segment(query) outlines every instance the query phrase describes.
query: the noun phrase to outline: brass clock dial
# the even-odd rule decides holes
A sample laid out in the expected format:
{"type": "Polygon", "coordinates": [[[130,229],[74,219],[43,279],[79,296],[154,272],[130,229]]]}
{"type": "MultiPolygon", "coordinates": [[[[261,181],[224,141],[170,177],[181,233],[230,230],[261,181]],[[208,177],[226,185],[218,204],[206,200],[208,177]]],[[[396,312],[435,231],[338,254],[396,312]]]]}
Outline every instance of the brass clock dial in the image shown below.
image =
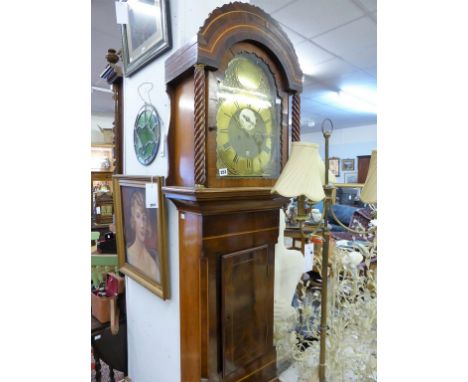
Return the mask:
{"type": "Polygon", "coordinates": [[[218,176],[237,177],[261,177],[268,178],[278,176],[279,172],[279,141],[278,104],[276,100],[276,90],[272,76],[264,62],[254,55],[245,53],[237,56],[228,64],[224,79],[218,86],[218,107],[216,116],[217,130],[216,142],[217,146],[217,164],[218,176]]]}

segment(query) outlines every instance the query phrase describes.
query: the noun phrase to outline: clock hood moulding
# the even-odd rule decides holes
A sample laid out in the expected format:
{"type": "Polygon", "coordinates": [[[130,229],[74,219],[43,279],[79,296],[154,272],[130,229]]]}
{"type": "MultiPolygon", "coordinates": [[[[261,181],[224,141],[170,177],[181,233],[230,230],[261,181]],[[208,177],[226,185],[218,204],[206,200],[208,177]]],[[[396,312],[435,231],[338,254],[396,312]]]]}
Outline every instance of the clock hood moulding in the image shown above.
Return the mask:
{"type": "Polygon", "coordinates": [[[293,45],[277,21],[258,7],[246,3],[234,2],[215,9],[204,22],[197,35],[188,43],[172,54],[166,61],[166,83],[169,83],[186,71],[193,68],[197,64],[202,64],[213,70],[217,69],[227,48],[239,42],[246,41],[253,43],[272,53],[287,80],[288,91],[302,93],[302,79],[303,75],[293,45]]]}

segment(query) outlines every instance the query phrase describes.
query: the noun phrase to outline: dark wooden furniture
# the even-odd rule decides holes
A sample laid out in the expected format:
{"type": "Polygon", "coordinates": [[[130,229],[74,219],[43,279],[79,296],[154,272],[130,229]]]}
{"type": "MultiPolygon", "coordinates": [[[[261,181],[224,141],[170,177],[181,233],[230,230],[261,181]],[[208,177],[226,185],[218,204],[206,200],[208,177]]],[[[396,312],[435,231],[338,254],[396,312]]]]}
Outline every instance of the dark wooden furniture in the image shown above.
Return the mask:
{"type": "MultiPolygon", "coordinates": [[[[233,59],[245,54],[256,58],[272,73],[278,108],[274,126],[281,171],[287,160],[289,139],[297,141],[300,136],[300,93],[302,89],[302,75],[293,46],[277,22],[259,8],[245,3],[230,3],[214,10],[209,16],[193,41],[172,54],[166,62],[166,75],[167,89],[171,99],[171,124],[168,137],[170,168],[164,193],[177,206],[179,213],[181,380],[185,382],[215,381],[220,382],[263,382],[276,380],[276,353],[273,343],[273,307],[274,247],[277,241],[279,225],[279,209],[287,200],[270,192],[278,176],[234,177],[223,177],[217,163],[217,106],[216,90],[227,72],[226,68],[233,59]],[[292,128],[290,133],[288,123],[290,108],[292,112],[292,128]]],[[[242,107],[254,110],[250,104],[242,107]]]]}
{"type": "Polygon", "coordinates": [[[91,343],[95,360],[96,380],[97,382],[101,382],[101,369],[100,360],[104,361],[109,367],[110,381],[115,382],[114,370],[122,371],[126,376],[128,372],[127,361],[127,335],[126,322],[124,317],[121,318],[119,325],[119,331],[115,336],[111,332],[109,323],[102,324],[91,315],[91,343]]]}
{"type": "Polygon", "coordinates": [[[113,143],[111,146],[113,151],[112,158],[113,162],[111,168],[114,171],[91,171],[91,231],[109,232],[109,225],[113,220],[113,198],[105,197],[100,200],[96,200],[95,183],[101,181],[112,183],[112,174],[122,174],[123,132],[122,128],[123,114],[122,110],[123,100],[123,80],[121,67],[117,64],[119,57],[114,49],[109,49],[105,57],[108,63],[105,69],[100,76],[103,79],[112,87],[115,110],[113,126],[113,143]],[[103,214],[96,215],[96,206],[101,207],[100,202],[104,207],[103,214]]]}
{"type": "Polygon", "coordinates": [[[108,62],[108,64],[100,76],[103,79],[112,87],[114,103],[114,120],[113,124],[114,136],[113,148],[114,170],[114,174],[121,174],[123,171],[123,165],[122,161],[123,155],[123,77],[122,68],[118,65],[119,57],[114,49],[109,49],[105,57],[108,62]]]}
{"type": "Polygon", "coordinates": [[[97,171],[93,171],[91,174],[91,204],[92,226],[95,225],[97,230],[101,231],[103,226],[108,226],[113,220],[113,211],[112,174],[111,172],[97,171]],[[108,189],[110,192],[101,192],[102,188],[108,189]]]}
{"type": "Polygon", "coordinates": [[[361,183],[363,184],[365,183],[368,171],[369,168],[371,155],[361,155],[363,156],[358,156],[358,176],[357,183],[361,183]]]}

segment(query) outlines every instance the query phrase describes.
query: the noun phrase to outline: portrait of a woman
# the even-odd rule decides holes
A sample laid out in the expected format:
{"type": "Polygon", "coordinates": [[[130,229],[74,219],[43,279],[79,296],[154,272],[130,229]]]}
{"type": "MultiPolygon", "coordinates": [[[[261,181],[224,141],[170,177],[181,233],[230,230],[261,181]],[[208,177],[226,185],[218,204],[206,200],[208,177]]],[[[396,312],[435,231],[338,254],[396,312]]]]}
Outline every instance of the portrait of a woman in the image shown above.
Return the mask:
{"type": "Polygon", "coordinates": [[[146,208],[145,203],[145,198],[143,190],[134,190],[129,198],[128,210],[125,217],[126,233],[128,233],[128,237],[126,241],[126,255],[128,263],[133,266],[158,283],[160,283],[161,278],[160,271],[160,262],[157,250],[156,240],[157,240],[155,227],[156,215],[155,209],[146,208]]]}

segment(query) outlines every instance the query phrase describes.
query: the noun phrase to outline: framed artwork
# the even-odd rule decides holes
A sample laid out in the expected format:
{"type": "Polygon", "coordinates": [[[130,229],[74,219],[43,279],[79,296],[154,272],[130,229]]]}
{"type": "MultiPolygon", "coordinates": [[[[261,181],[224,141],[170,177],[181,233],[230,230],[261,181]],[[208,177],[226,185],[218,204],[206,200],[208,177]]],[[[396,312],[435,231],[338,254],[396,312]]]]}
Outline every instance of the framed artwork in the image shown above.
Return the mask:
{"type": "Polygon", "coordinates": [[[168,285],[166,231],[166,218],[164,201],[162,195],[161,188],[163,181],[163,177],[141,177],[117,175],[113,177],[115,208],[117,247],[120,271],[133,279],[163,299],[168,299],[168,285]],[[149,209],[146,204],[152,204],[149,209]]]}
{"type": "Polygon", "coordinates": [[[169,4],[168,0],[127,0],[128,14],[128,24],[122,24],[123,50],[122,58],[126,76],[130,76],[154,59],[170,49],[171,43],[169,4]]]}
{"type": "Polygon", "coordinates": [[[342,171],[354,171],[355,169],[355,159],[343,159],[342,162],[342,171]]]}
{"type": "Polygon", "coordinates": [[[340,176],[340,158],[336,157],[330,157],[329,160],[329,169],[331,173],[337,177],[340,176]]]}
{"type": "Polygon", "coordinates": [[[153,162],[157,154],[159,148],[161,135],[161,121],[158,113],[155,107],[148,103],[146,103],[139,111],[134,124],[134,147],[137,158],[140,163],[147,166],[153,162]]]}
{"type": "Polygon", "coordinates": [[[344,179],[345,183],[357,183],[357,173],[355,172],[351,172],[353,173],[345,173],[344,175],[344,179]]]}

